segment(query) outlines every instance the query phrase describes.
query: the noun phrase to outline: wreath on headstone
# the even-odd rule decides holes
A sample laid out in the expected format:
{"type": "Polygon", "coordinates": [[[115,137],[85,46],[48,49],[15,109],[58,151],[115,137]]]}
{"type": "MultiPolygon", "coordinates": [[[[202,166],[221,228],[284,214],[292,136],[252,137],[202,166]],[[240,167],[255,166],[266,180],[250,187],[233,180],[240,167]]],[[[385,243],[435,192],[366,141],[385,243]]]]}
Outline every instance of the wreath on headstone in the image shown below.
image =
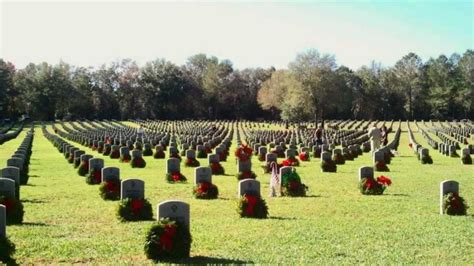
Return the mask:
{"type": "Polygon", "coordinates": [[[302,161],[309,161],[310,159],[309,152],[301,152],[299,155],[299,159],[302,161]]]}
{"type": "Polygon", "coordinates": [[[422,164],[432,164],[433,162],[432,158],[431,156],[426,154],[422,156],[422,155],[419,154],[418,156],[422,164]]]}
{"type": "Polygon", "coordinates": [[[120,197],[121,181],[117,179],[112,179],[101,183],[99,188],[100,194],[101,197],[105,200],[118,200],[120,197]]]}
{"type": "Polygon", "coordinates": [[[469,207],[465,201],[462,197],[460,197],[458,193],[447,193],[444,197],[443,206],[443,210],[445,214],[452,215],[466,215],[467,211],[469,207]]]}
{"type": "Polygon", "coordinates": [[[172,183],[182,183],[187,182],[187,178],[182,174],[178,171],[173,171],[175,172],[168,173],[166,174],[166,178],[167,182],[172,183]]]}
{"type": "Polygon", "coordinates": [[[15,245],[7,238],[9,237],[1,236],[0,237],[0,262],[7,263],[12,260],[12,258],[15,252],[15,245]]]}
{"type": "Polygon", "coordinates": [[[205,150],[203,149],[199,150],[198,151],[196,156],[198,157],[196,158],[207,158],[207,154],[205,150]]]}
{"type": "Polygon", "coordinates": [[[336,172],[337,170],[337,166],[333,160],[322,160],[321,164],[321,168],[323,172],[336,172]]]}
{"type": "Polygon", "coordinates": [[[156,159],[163,159],[165,158],[165,154],[163,150],[156,150],[153,156],[156,159]]]}
{"type": "Polygon", "coordinates": [[[89,162],[87,161],[81,161],[80,165],[79,166],[77,171],[79,176],[85,176],[89,171],[89,162]]]}
{"type": "Polygon", "coordinates": [[[389,172],[389,168],[388,167],[384,161],[376,161],[374,167],[375,171],[384,172],[389,172]]]}
{"type": "Polygon", "coordinates": [[[305,184],[302,183],[300,177],[297,172],[293,170],[293,171],[290,172],[283,175],[282,174],[281,181],[281,195],[283,196],[298,197],[302,197],[306,196],[306,192],[308,188],[305,184]]]}
{"type": "Polygon", "coordinates": [[[472,159],[470,155],[471,154],[463,154],[461,159],[463,164],[470,164],[468,165],[472,164],[472,159]]]}
{"type": "Polygon", "coordinates": [[[117,216],[119,220],[124,221],[132,221],[147,220],[151,220],[153,216],[152,206],[148,200],[146,199],[124,198],[126,199],[122,199],[118,206],[117,211],[117,216]]]}
{"type": "Polygon", "coordinates": [[[246,145],[242,145],[235,151],[235,155],[239,161],[246,161],[250,159],[252,155],[252,149],[246,145]]]}
{"type": "Polygon", "coordinates": [[[141,157],[143,156],[137,156],[139,157],[135,157],[131,159],[130,164],[132,168],[145,168],[146,164],[145,160],[141,157]]]}
{"type": "Polygon", "coordinates": [[[111,154],[111,147],[107,145],[108,146],[104,146],[104,149],[102,153],[104,156],[110,156],[111,154]]]}
{"type": "Polygon", "coordinates": [[[86,177],[86,183],[91,185],[100,184],[102,180],[102,176],[101,169],[93,168],[95,169],[90,169],[89,173],[86,177]]]}
{"type": "Polygon", "coordinates": [[[359,182],[359,188],[362,194],[367,195],[382,195],[387,187],[391,185],[392,182],[390,178],[382,175],[383,176],[380,176],[375,179],[372,177],[366,177],[362,178],[359,182]]]}
{"type": "Polygon", "coordinates": [[[127,163],[130,162],[131,158],[131,155],[129,154],[121,154],[119,160],[121,162],[127,163]]]}
{"type": "Polygon", "coordinates": [[[345,164],[345,160],[342,154],[338,153],[334,154],[332,157],[332,162],[333,160],[335,164],[345,164]]]}
{"type": "Polygon", "coordinates": [[[213,175],[224,175],[225,173],[225,171],[222,165],[218,162],[212,162],[210,165],[211,170],[213,175]]]}
{"type": "MultiPolygon", "coordinates": [[[[120,154],[119,150],[111,150],[110,153],[109,157],[112,159],[116,159],[120,158],[120,154]]],[[[105,156],[105,151],[104,154],[105,156]]]]}
{"type": "Polygon", "coordinates": [[[21,224],[23,221],[24,212],[24,208],[22,203],[20,200],[10,197],[0,196],[0,205],[4,205],[6,208],[6,223],[9,224],[21,224]]]}
{"type": "Polygon", "coordinates": [[[299,160],[294,157],[296,156],[290,156],[290,157],[282,161],[282,165],[285,166],[290,166],[294,167],[299,166],[299,160]]]}
{"type": "Polygon", "coordinates": [[[211,183],[207,182],[201,182],[196,185],[193,189],[193,195],[198,199],[216,199],[218,196],[218,190],[217,186],[211,183]]]}
{"type": "Polygon", "coordinates": [[[245,194],[239,199],[238,203],[237,212],[239,213],[240,217],[251,218],[266,219],[268,216],[268,208],[265,201],[262,197],[258,195],[245,194]]]}
{"type": "Polygon", "coordinates": [[[196,167],[200,166],[200,165],[199,161],[194,158],[187,158],[185,162],[185,167],[196,167]]]}
{"type": "Polygon", "coordinates": [[[255,173],[253,171],[249,170],[247,171],[239,172],[236,176],[238,180],[249,179],[256,179],[257,177],[255,173]]]}
{"type": "Polygon", "coordinates": [[[166,218],[165,219],[161,219],[151,226],[147,233],[144,249],[147,258],[156,261],[167,261],[182,258],[186,258],[190,256],[190,251],[192,239],[189,229],[182,223],[166,218]]]}

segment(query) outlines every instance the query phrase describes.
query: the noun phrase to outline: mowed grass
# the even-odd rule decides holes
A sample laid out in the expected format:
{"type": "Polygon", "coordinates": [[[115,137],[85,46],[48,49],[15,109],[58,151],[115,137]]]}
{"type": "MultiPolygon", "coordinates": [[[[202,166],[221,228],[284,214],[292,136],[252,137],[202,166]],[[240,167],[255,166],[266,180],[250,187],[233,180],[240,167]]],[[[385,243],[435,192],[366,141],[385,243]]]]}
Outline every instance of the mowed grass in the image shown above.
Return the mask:
{"type": "MultiPolygon", "coordinates": [[[[159,202],[170,199],[179,199],[191,204],[192,258],[182,262],[239,263],[326,264],[347,263],[385,263],[470,264],[474,259],[474,207],[468,210],[469,215],[464,217],[439,216],[439,184],[443,179],[459,180],[461,195],[474,206],[474,166],[461,165],[460,158],[446,158],[430,148],[434,165],[421,165],[408,146],[408,135],[403,131],[398,156],[393,159],[388,174],[394,182],[382,196],[362,196],[358,189],[358,167],[371,164],[371,156],[367,154],[338,167],[338,173],[321,173],[318,158],[302,164],[296,169],[309,189],[307,198],[268,198],[270,174],[263,174],[257,158],[253,157],[253,168],[262,184],[262,193],[269,207],[270,217],[265,220],[241,219],[236,212],[237,198],[236,164],[233,154],[235,142],[227,162],[223,162],[227,176],[213,176],[213,181],[219,188],[219,200],[195,200],[192,195],[194,169],[182,167],[182,171],[189,180],[188,184],[168,184],[165,180],[165,161],[146,157],[147,167],[143,169],[133,169],[128,165],[101,155],[75,143],[69,142],[97,157],[105,159],[106,166],[120,166],[122,178],[140,178],[146,181],[145,195],[154,206],[154,213],[159,202]]],[[[30,182],[20,190],[25,208],[24,224],[7,226],[9,237],[17,246],[16,261],[21,264],[38,263],[79,263],[112,264],[123,263],[144,264],[153,263],[146,259],[143,250],[145,235],[153,221],[120,223],[114,215],[118,202],[105,201],[100,198],[97,186],[87,185],[73,167],[43,135],[37,126],[30,167],[30,182]]],[[[6,161],[18,146],[25,135],[25,130],[19,137],[0,146],[0,161],[6,161]]],[[[415,133],[416,140],[428,147],[421,134],[415,133]]],[[[208,160],[200,160],[202,166],[208,160]]]]}

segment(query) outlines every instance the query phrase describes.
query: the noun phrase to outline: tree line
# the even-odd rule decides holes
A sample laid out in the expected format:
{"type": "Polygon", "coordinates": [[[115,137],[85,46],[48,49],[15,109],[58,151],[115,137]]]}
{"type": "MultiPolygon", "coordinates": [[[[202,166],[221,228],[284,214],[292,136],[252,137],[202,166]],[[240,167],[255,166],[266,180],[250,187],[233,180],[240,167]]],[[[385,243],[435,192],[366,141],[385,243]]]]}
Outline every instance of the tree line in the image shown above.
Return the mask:
{"type": "Polygon", "coordinates": [[[53,65],[44,62],[39,64],[30,63],[24,69],[16,69],[14,64],[0,59],[0,118],[10,117],[15,118],[24,113],[37,120],[68,119],[129,119],[133,118],[150,119],[281,119],[293,121],[327,118],[336,119],[457,119],[474,117],[474,50],[468,50],[461,55],[455,53],[448,57],[444,55],[423,62],[419,56],[413,53],[407,54],[392,67],[384,67],[374,62],[355,71],[347,67],[337,65],[334,55],[322,54],[315,50],[309,50],[297,55],[287,69],[261,68],[234,69],[231,61],[201,54],[190,57],[184,65],[179,66],[163,59],[148,62],[142,66],[131,60],[126,59],[96,68],[77,67],[64,62],[53,65]]]}

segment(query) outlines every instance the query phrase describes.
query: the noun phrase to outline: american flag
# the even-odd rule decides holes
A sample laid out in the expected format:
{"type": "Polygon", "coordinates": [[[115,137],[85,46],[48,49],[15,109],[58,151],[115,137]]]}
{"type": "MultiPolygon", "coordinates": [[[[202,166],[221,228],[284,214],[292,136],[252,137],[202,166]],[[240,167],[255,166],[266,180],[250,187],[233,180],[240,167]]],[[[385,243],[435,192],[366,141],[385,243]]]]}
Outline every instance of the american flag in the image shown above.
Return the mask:
{"type": "Polygon", "coordinates": [[[276,191],[279,185],[279,180],[278,167],[276,162],[272,162],[270,165],[272,170],[271,181],[270,180],[271,192],[271,197],[276,197],[276,191]]]}

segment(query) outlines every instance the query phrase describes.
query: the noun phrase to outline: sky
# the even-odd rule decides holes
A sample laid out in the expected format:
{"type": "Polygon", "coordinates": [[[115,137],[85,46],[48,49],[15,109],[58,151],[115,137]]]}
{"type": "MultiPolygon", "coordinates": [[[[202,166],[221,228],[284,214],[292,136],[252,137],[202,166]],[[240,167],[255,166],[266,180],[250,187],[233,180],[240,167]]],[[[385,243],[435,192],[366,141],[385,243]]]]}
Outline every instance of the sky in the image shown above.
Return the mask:
{"type": "Polygon", "coordinates": [[[22,68],[31,62],[38,63],[44,61],[56,65],[60,60],[79,66],[99,66],[119,59],[130,58],[141,64],[161,57],[180,65],[194,54],[203,53],[232,61],[235,68],[260,67],[286,68],[296,55],[309,49],[316,49],[321,52],[335,55],[338,65],[344,65],[354,69],[370,64],[373,60],[389,67],[409,52],[415,52],[424,60],[444,54],[463,53],[468,49],[474,49],[474,1],[387,1],[294,1],[290,2],[260,1],[186,1],[174,2],[152,1],[78,1],[46,2],[37,0],[29,2],[0,0],[0,58],[14,63],[17,68],[22,68]]]}

